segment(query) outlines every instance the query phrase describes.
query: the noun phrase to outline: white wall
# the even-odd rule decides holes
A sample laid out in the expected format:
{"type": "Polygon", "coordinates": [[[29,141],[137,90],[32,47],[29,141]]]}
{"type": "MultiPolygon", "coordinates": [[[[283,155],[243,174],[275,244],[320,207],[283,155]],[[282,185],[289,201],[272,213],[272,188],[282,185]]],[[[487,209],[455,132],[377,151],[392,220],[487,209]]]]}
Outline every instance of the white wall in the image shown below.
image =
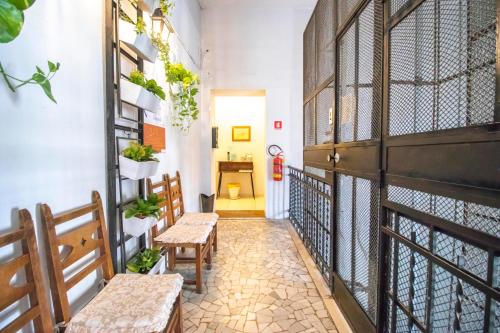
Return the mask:
{"type": "MultiPolygon", "coordinates": [[[[106,198],[104,64],[103,1],[94,0],[80,1],[51,0],[36,2],[25,14],[25,24],[20,37],[8,44],[0,44],[0,61],[8,72],[23,78],[32,76],[36,64],[45,69],[47,60],[59,61],[62,67],[52,81],[53,93],[59,104],[52,103],[37,86],[27,86],[12,94],[0,80],[0,131],[3,137],[3,153],[0,162],[0,234],[18,227],[16,208],[28,208],[34,216],[42,261],[45,254],[42,242],[37,204],[45,202],[58,212],[90,202],[91,190],[99,190],[102,198],[106,198]]],[[[186,206],[189,210],[198,210],[198,193],[209,191],[209,141],[204,137],[209,135],[209,114],[205,110],[188,135],[184,135],[169,127],[166,117],[161,121],[167,126],[167,151],[161,156],[162,164],[161,171],[173,173],[178,169],[182,172],[186,206]]],[[[200,54],[200,8],[197,0],[177,0],[173,23],[184,45],[172,48],[177,60],[181,61],[193,71],[199,72],[200,54]]],[[[85,301],[80,298],[92,286],[94,276],[84,284],[77,287],[71,295],[71,300],[85,301]]],[[[0,327],[21,308],[17,305],[0,315],[0,327]]],[[[164,70],[158,65],[146,68],[154,77],[161,78],[164,70]]],[[[13,248],[5,247],[0,250],[0,261],[12,256],[13,248]]]]}
{"type": "MultiPolygon", "coordinates": [[[[254,170],[253,178],[256,196],[265,196],[266,164],[264,148],[265,144],[265,97],[235,96],[217,96],[215,99],[215,124],[219,130],[219,148],[214,150],[215,154],[214,157],[215,161],[226,161],[228,151],[232,154],[236,154],[236,160],[240,161],[245,154],[252,154],[253,158],[254,170]],[[232,142],[232,126],[251,126],[251,141],[247,142],[232,142]]],[[[241,196],[252,197],[252,189],[249,174],[244,174],[225,173],[222,179],[221,196],[228,196],[227,183],[241,183],[241,188],[240,192],[241,196]]]]}
{"type": "MultiPolygon", "coordinates": [[[[221,0],[217,1],[205,0],[202,5],[203,91],[203,106],[209,106],[211,89],[266,90],[266,140],[267,144],[278,144],[284,149],[287,164],[302,167],[302,35],[317,0],[282,0],[266,1],[262,0],[246,1],[221,0]],[[283,120],[283,129],[278,131],[273,129],[273,120],[283,120]]],[[[268,217],[277,218],[283,216],[283,202],[287,203],[286,194],[283,198],[284,183],[277,184],[271,180],[270,170],[268,171],[266,213],[268,217]]]]}

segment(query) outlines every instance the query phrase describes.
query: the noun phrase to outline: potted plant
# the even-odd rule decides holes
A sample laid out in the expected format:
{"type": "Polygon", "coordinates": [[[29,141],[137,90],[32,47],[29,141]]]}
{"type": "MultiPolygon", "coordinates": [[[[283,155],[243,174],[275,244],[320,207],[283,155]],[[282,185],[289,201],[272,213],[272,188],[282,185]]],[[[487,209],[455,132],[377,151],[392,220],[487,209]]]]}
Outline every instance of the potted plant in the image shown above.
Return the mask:
{"type": "Polygon", "coordinates": [[[152,42],[146,31],[145,24],[140,16],[135,24],[123,11],[120,15],[119,26],[120,36],[120,40],[143,59],[153,63],[156,61],[158,50],[152,42]]]}
{"type": "Polygon", "coordinates": [[[200,82],[198,76],[187,69],[181,63],[175,64],[169,63],[166,69],[166,78],[168,83],[170,83],[170,94],[173,105],[173,111],[171,117],[172,126],[179,128],[182,132],[187,132],[194,121],[198,119],[199,113],[199,108],[195,98],[199,90],[197,86],[200,82]]]}
{"type": "Polygon", "coordinates": [[[121,100],[138,107],[155,113],[159,111],[161,100],[165,100],[166,96],[162,87],[158,85],[156,81],[152,79],[146,79],[143,73],[137,70],[130,72],[129,79],[122,78],[120,82],[120,92],[121,100]]]}
{"type": "Polygon", "coordinates": [[[127,262],[127,270],[132,273],[147,274],[151,275],[154,274],[161,273],[161,270],[164,266],[165,258],[159,249],[145,249],[134,256],[131,260],[127,262]]]}
{"type": "Polygon", "coordinates": [[[159,160],[154,157],[155,152],[151,146],[145,146],[131,140],[128,147],[124,149],[119,157],[120,169],[120,175],[133,180],[137,180],[153,176],[156,174],[159,164],[159,160]]]}
{"type": "Polygon", "coordinates": [[[159,204],[165,200],[160,198],[155,194],[150,194],[146,200],[138,198],[126,209],[124,213],[123,228],[124,232],[135,237],[139,237],[140,236],[157,224],[158,220],[162,213],[159,204]]]}

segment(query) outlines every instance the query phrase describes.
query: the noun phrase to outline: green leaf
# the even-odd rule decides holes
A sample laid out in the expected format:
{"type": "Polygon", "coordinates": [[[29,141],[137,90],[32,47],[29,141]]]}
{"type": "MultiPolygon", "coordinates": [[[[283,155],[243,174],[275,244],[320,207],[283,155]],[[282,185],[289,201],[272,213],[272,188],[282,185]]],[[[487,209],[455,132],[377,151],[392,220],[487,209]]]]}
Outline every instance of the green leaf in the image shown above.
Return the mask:
{"type": "Polygon", "coordinates": [[[36,1],[34,0],[5,0],[15,6],[18,9],[23,11],[30,7],[36,1]]]}
{"type": "Polygon", "coordinates": [[[33,74],[32,78],[43,90],[49,99],[51,99],[54,103],[58,103],[55,99],[52,94],[50,81],[43,75],[37,72],[38,73],[33,74]]]}
{"type": "Polygon", "coordinates": [[[60,63],[59,65],[59,63],[55,64],[53,62],[49,61],[48,62],[48,67],[50,72],[56,72],[59,68],[60,63]]]}
{"type": "Polygon", "coordinates": [[[24,23],[24,15],[22,11],[21,11],[12,4],[4,0],[0,0],[0,43],[7,43],[15,39],[20,33],[24,23]]]}

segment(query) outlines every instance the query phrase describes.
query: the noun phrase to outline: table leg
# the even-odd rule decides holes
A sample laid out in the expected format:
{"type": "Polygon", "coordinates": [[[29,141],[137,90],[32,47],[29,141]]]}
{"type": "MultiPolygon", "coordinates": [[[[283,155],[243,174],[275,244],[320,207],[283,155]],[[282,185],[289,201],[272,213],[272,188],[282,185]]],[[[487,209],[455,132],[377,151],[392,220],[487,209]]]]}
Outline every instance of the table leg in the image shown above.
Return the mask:
{"type": "Polygon", "coordinates": [[[220,172],[219,173],[219,178],[218,187],[217,196],[220,196],[221,187],[222,179],[222,174],[224,173],[220,172]]]}
{"type": "Polygon", "coordinates": [[[251,172],[250,175],[251,180],[252,192],[254,200],[255,200],[254,184],[253,179],[253,172],[251,172]]]}
{"type": "Polygon", "coordinates": [[[196,272],[196,293],[201,294],[202,292],[202,261],[203,261],[201,248],[201,244],[196,244],[195,250],[196,272]]]}

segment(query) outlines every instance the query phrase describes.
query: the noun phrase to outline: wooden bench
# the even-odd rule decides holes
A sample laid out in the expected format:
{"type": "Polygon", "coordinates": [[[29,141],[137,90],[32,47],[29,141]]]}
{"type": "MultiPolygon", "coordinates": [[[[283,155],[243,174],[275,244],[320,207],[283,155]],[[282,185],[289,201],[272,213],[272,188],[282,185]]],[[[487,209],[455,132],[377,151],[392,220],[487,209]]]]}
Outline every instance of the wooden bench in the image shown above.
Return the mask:
{"type": "Polygon", "coordinates": [[[46,249],[55,317],[59,327],[67,332],[148,332],[182,332],[181,291],[183,280],[179,274],[158,275],[120,274],[115,275],[111,260],[109,242],[101,200],[98,192],[93,192],[92,203],[54,216],[49,206],[45,204],[41,205],[43,229],[45,236],[46,249]],[[73,316],[68,299],[68,292],[85,278],[95,271],[100,271],[107,284],[85,307],[73,316]],[[58,234],[56,227],[92,213],[91,221],[80,225],[62,234],[58,234]],[[95,254],[86,266],[66,278],[68,271],[74,272],[74,264],[91,255],[95,254]]]}
{"type": "Polygon", "coordinates": [[[4,247],[19,242],[21,242],[22,254],[6,262],[0,263],[0,288],[1,292],[0,303],[0,311],[21,300],[28,296],[29,302],[29,309],[24,312],[0,329],[0,333],[11,333],[18,332],[31,322],[33,322],[35,332],[49,333],[53,332],[53,324],[46,295],[40,263],[35,233],[30,213],[24,209],[19,212],[20,229],[0,236],[0,247],[4,247]],[[21,270],[24,271],[26,279],[25,283],[13,285],[11,283],[12,278],[21,270]]]}

